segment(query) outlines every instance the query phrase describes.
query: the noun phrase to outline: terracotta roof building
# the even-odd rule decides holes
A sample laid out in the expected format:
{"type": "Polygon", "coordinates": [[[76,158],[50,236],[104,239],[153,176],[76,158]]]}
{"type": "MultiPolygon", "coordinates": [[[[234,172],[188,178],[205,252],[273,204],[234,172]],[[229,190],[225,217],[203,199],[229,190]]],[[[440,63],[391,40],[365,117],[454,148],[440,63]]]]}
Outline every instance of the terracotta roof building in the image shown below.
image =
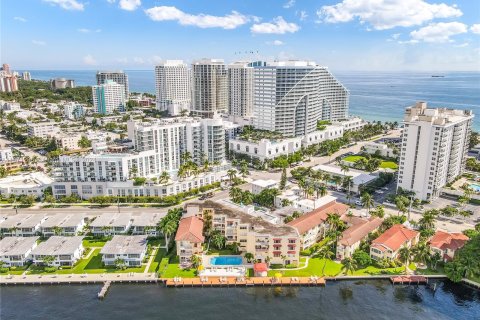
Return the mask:
{"type": "Polygon", "coordinates": [[[443,261],[451,261],[454,257],[455,253],[458,249],[462,248],[469,239],[468,237],[461,233],[449,233],[442,231],[437,231],[434,235],[429,242],[432,253],[438,252],[441,256],[443,261]]]}
{"type": "Polygon", "coordinates": [[[375,231],[379,228],[383,221],[383,219],[376,217],[372,217],[369,219],[353,219],[350,225],[343,233],[337,244],[337,259],[341,260],[345,258],[351,257],[354,251],[360,247],[361,241],[367,238],[369,234],[375,231]]]}
{"type": "Polygon", "coordinates": [[[399,224],[393,226],[382,234],[377,239],[373,240],[371,245],[370,252],[371,257],[375,259],[381,259],[385,258],[394,259],[396,258],[401,247],[405,246],[410,247],[418,243],[420,233],[416,231],[408,229],[404,226],[399,224]]]}
{"type": "Polygon", "coordinates": [[[349,206],[337,202],[334,200],[288,223],[287,225],[295,228],[302,238],[302,249],[305,249],[311,246],[320,240],[324,235],[328,227],[326,223],[329,214],[335,214],[342,216],[348,212],[349,206]]]}
{"type": "Polygon", "coordinates": [[[180,263],[182,266],[187,267],[191,265],[191,256],[201,254],[203,251],[203,243],[205,239],[203,235],[203,220],[198,217],[194,216],[189,217],[185,217],[180,220],[178,229],[175,237],[177,253],[179,257],[180,263]]]}

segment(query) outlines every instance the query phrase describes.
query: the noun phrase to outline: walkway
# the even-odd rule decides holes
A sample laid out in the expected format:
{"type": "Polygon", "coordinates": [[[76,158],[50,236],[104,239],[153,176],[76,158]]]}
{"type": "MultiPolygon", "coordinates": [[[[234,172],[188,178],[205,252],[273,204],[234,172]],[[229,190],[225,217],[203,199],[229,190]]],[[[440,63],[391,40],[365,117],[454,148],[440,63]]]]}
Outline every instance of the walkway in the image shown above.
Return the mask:
{"type": "Polygon", "coordinates": [[[282,271],[299,270],[304,269],[308,267],[308,264],[310,257],[306,257],[305,265],[301,267],[293,268],[287,268],[271,269],[271,270],[275,271],[279,270],[277,271],[282,271]]]}
{"type": "Polygon", "coordinates": [[[150,266],[154,259],[159,249],[159,247],[153,247],[154,250],[149,259],[146,266],[144,272],[142,273],[148,273],[148,271],[150,267],[150,266]]]}
{"type": "Polygon", "coordinates": [[[303,286],[307,285],[316,286],[325,285],[325,279],[317,277],[283,277],[279,278],[269,277],[251,277],[247,278],[227,277],[212,277],[180,278],[174,278],[162,279],[167,287],[203,287],[224,286],[228,287],[233,286],[283,286],[281,285],[290,286],[303,286]]]}
{"type": "Polygon", "coordinates": [[[102,283],[107,281],[116,282],[157,282],[158,280],[153,273],[105,273],[101,274],[63,274],[41,275],[16,275],[0,276],[0,284],[57,284],[80,283],[102,283]]]}

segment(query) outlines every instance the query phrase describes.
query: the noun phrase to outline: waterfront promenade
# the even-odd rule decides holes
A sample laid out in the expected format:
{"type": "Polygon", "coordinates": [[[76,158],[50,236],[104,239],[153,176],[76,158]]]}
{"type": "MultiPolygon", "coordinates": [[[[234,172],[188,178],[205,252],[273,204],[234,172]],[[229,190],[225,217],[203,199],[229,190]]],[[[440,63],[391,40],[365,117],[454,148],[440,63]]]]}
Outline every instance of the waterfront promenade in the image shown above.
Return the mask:
{"type": "Polygon", "coordinates": [[[154,273],[104,273],[100,274],[65,274],[31,275],[12,275],[0,276],[0,285],[29,284],[65,284],[84,283],[82,284],[91,283],[102,283],[108,281],[119,283],[126,282],[158,282],[159,280],[154,273]]]}

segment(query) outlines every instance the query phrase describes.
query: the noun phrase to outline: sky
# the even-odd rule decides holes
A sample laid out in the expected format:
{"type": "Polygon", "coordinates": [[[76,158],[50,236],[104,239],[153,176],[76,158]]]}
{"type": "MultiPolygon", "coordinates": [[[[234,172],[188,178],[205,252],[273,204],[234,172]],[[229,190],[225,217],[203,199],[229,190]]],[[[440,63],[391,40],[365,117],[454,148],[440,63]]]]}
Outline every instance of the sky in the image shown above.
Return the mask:
{"type": "Polygon", "coordinates": [[[480,71],[480,0],[285,0],[281,1],[263,0],[189,0],[165,1],[142,0],[2,0],[0,13],[1,63],[9,63],[13,69],[45,70],[150,69],[162,59],[182,59],[189,63],[200,58],[221,58],[228,62],[247,59],[276,60],[294,59],[312,60],[333,70],[354,71],[480,71]]]}

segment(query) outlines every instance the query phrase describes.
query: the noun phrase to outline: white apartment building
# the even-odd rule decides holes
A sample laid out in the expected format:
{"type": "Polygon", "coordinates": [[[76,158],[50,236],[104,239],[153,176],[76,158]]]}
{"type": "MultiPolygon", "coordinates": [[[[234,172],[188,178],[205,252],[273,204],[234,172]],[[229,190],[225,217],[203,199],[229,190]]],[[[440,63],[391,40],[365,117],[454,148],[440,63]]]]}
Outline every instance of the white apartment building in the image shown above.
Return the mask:
{"type": "Polygon", "coordinates": [[[2,110],[7,111],[20,111],[21,109],[20,103],[12,101],[6,101],[0,100],[0,106],[2,110]]]}
{"type": "Polygon", "coordinates": [[[77,120],[81,118],[85,115],[85,110],[84,105],[73,102],[68,102],[64,104],[64,115],[67,119],[72,120],[77,120]]]}
{"type": "Polygon", "coordinates": [[[52,122],[37,122],[39,123],[28,122],[27,125],[27,132],[28,136],[35,137],[44,138],[48,138],[53,137],[59,133],[60,129],[57,124],[58,123],[52,122]]]}
{"type": "Polygon", "coordinates": [[[8,148],[0,148],[0,162],[6,161],[10,161],[14,159],[12,151],[12,148],[6,147],[8,148]]]}
{"type": "Polygon", "coordinates": [[[20,267],[25,265],[29,257],[32,250],[36,248],[39,237],[6,237],[0,240],[0,261],[4,262],[6,267],[20,267]]]}
{"type": "Polygon", "coordinates": [[[31,76],[30,72],[26,71],[25,70],[22,74],[22,79],[25,81],[31,81],[31,76]]]}
{"type": "Polygon", "coordinates": [[[53,179],[49,176],[42,172],[37,171],[37,172],[22,173],[20,174],[10,176],[0,179],[0,194],[9,196],[7,195],[13,194],[18,196],[21,195],[32,195],[36,197],[43,197],[43,191],[47,188],[52,185],[53,179]]]}
{"type": "Polygon", "coordinates": [[[191,109],[191,73],[186,64],[181,60],[167,60],[155,66],[156,92],[156,106],[159,111],[167,111],[169,115],[178,116],[182,110],[187,110],[189,113],[191,109]]]}
{"type": "Polygon", "coordinates": [[[150,150],[155,152],[155,159],[159,166],[161,171],[171,172],[177,170],[181,163],[181,155],[188,151],[191,154],[192,160],[199,164],[203,163],[203,158],[207,158],[210,163],[216,162],[223,163],[225,160],[225,127],[222,119],[217,118],[211,119],[187,118],[174,118],[157,120],[152,122],[136,123],[130,120],[127,125],[128,129],[129,138],[133,141],[135,149],[139,151],[145,151],[150,150]]]}
{"type": "Polygon", "coordinates": [[[126,104],[125,93],[125,87],[123,84],[119,84],[111,80],[108,80],[103,84],[92,86],[92,92],[95,112],[102,114],[110,114],[115,111],[124,112],[126,104]]]}
{"type": "Polygon", "coordinates": [[[256,195],[260,194],[263,190],[267,189],[276,188],[278,189],[279,181],[273,180],[263,180],[259,179],[251,182],[252,189],[252,193],[255,195],[256,195]]]}
{"type": "Polygon", "coordinates": [[[427,102],[417,102],[415,106],[407,108],[405,112],[404,121],[397,187],[415,192],[417,198],[424,200],[434,199],[440,194],[441,188],[463,173],[467,154],[472,120],[474,116],[470,110],[459,110],[440,108],[427,108],[427,102]]]}
{"type": "Polygon", "coordinates": [[[363,146],[364,151],[369,154],[374,154],[379,153],[381,156],[386,157],[395,157],[394,150],[385,144],[381,143],[371,142],[367,143],[363,146]]]}
{"type": "Polygon", "coordinates": [[[95,218],[90,224],[90,229],[91,233],[95,236],[108,236],[126,234],[129,230],[132,224],[132,220],[131,213],[126,212],[118,213],[112,213],[106,212],[95,218]]]}
{"type": "Polygon", "coordinates": [[[146,235],[150,237],[158,237],[161,233],[157,227],[159,222],[166,216],[166,212],[144,212],[137,216],[133,217],[133,221],[131,226],[133,235],[146,235]]]}
{"type": "Polygon", "coordinates": [[[51,79],[50,82],[51,88],[55,90],[56,89],[75,88],[75,81],[71,79],[61,78],[54,78],[56,79],[51,79]]]}
{"type": "Polygon", "coordinates": [[[254,68],[247,62],[240,62],[231,63],[228,67],[228,113],[233,116],[242,117],[251,117],[253,113],[253,95],[254,91],[253,87],[254,79],[254,68]]]}
{"type": "Polygon", "coordinates": [[[199,116],[203,118],[211,118],[218,112],[226,112],[228,108],[228,75],[223,59],[203,59],[192,63],[192,75],[193,79],[192,84],[192,98],[193,106],[192,111],[194,116],[199,116]]]}
{"type": "Polygon", "coordinates": [[[47,219],[41,224],[40,229],[41,234],[45,237],[49,237],[54,235],[65,236],[73,236],[77,235],[82,232],[85,225],[85,215],[81,213],[57,213],[59,214],[51,215],[47,216],[47,219]]]}
{"type": "Polygon", "coordinates": [[[357,131],[364,127],[364,126],[368,124],[368,122],[361,118],[357,117],[351,117],[347,119],[341,119],[332,121],[333,124],[342,126],[343,127],[345,132],[350,131],[357,131]]]}
{"type": "Polygon", "coordinates": [[[107,242],[100,252],[102,255],[102,261],[105,266],[114,266],[118,258],[128,267],[136,267],[141,266],[142,262],[145,257],[147,250],[147,236],[143,235],[126,236],[116,235],[111,240],[107,242]]]}
{"type": "Polygon", "coordinates": [[[124,97],[124,101],[128,101],[129,97],[129,88],[128,75],[122,71],[98,71],[96,75],[97,85],[100,85],[108,83],[110,81],[112,81],[123,86],[124,90],[123,89],[124,97]]]}
{"type": "Polygon", "coordinates": [[[0,222],[0,234],[5,237],[6,236],[13,236],[30,237],[35,236],[39,233],[40,229],[40,225],[47,220],[45,216],[41,214],[15,214],[7,217],[4,221],[0,222]]]}
{"type": "Polygon", "coordinates": [[[283,61],[270,63],[265,66],[255,67],[254,72],[254,100],[253,123],[256,128],[261,129],[280,132],[287,137],[293,137],[305,135],[316,130],[317,120],[327,120],[346,119],[348,115],[349,92],[326,68],[309,61],[283,61]]]}
{"type": "Polygon", "coordinates": [[[34,264],[39,265],[43,265],[45,256],[53,256],[55,259],[48,265],[57,267],[64,266],[73,266],[82,256],[84,249],[82,242],[84,237],[80,236],[66,237],[58,236],[52,236],[47,240],[40,243],[37,247],[32,250],[31,255],[34,264]]]}

